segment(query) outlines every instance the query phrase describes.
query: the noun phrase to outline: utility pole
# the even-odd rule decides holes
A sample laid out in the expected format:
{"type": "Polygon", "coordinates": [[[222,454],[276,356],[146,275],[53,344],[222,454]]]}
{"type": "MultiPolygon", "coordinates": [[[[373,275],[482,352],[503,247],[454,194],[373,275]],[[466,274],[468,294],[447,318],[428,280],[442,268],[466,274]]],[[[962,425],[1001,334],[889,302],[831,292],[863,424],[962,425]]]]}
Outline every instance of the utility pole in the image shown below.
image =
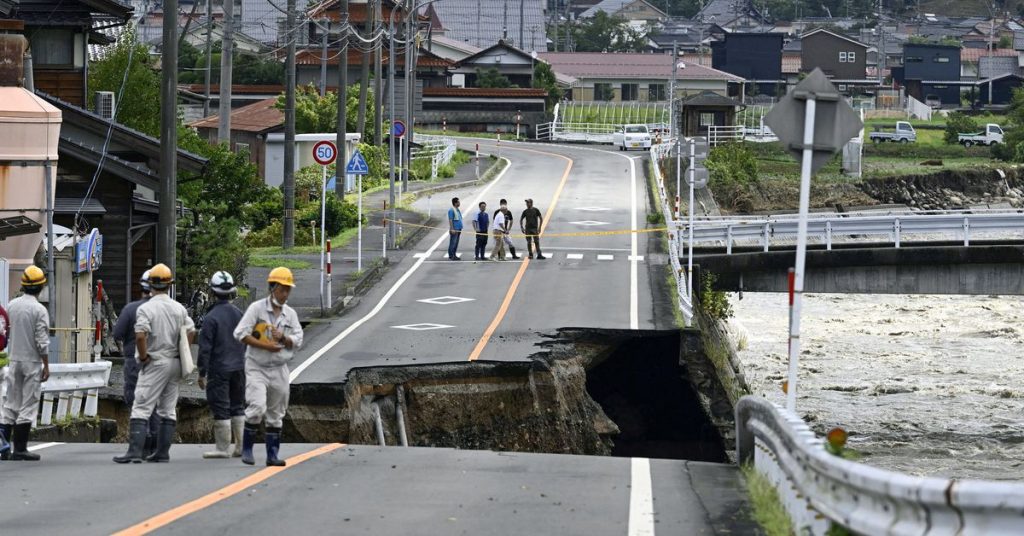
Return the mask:
{"type": "Polygon", "coordinates": [[[346,143],[347,133],[347,96],[348,74],[348,56],[347,46],[350,29],[349,22],[349,0],[341,0],[339,17],[340,25],[340,41],[338,103],[338,114],[336,143],[338,152],[338,156],[336,160],[336,170],[335,193],[339,200],[344,200],[345,184],[345,168],[348,160],[346,143]]]}
{"type": "Polygon", "coordinates": [[[234,0],[223,0],[224,21],[222,43],[221,70],[219,89],[219,117],[218,142],[227,142],[230,147],[232,86],[233,48],[233,6],[234,0]]]}
{"type": "Polygon", "coordinates": [[[414,105],[416,81],[416,71],[415,67],[416,53],[418,47],[415,28],[416,11],[412,10],[407,14],[406,35],[406,56],[405,60],[406,74],[406,130],[403,147],[403,164],[404,170],[402,191],[407,193],[411,167],[411,146],[414,141],[414,105]]]}
{"type": "Polygon", "coordinates": [[[885,46],[883,12],[883,0],[878,0],[878,30],[879,36],[878,57],[876,62],[877,68],[878,84],[880,88],[883,84],[884,80],[884,68],[886,64],[885,50],[885,46]]]}
{"type": "MultiPolygon", "coordinates": [[[[362,138],[366,136],[365,126],[370,65],[369,66],[370,52],[364,49],[362,54],[361,63],[361,73],[359,93],[359,103],[357,117],[357,130],[362,138]]],[[[375,13],[373,9],[374,0],[369,0],[367,7],[367,19],[366,26],[363,33],[366,38],[370,37],[374,24],[374,19],[375,13]]],[[[362,46],[366,46],[364,42],[362,46]]]]}
{"type": "Polygon", "coordinates": [[[670,86],[668,98],[669,100],[669,122],[670,134],[678,137],[677,132],[674,102],[675,98],[675,87],[677,75],[678,63],[678,55],[677,42],[673,41],[672,58],[672,77],[670,81],[670,86]]]}
{"type": "MultiPolygon", "coordinates": [[[[388,107],[389,129],[389,205],[394,209],[396,201],[396,172],[395,168],[396,154],[394,127],[396,117],[395,110],[395,42],[394,12],[389,17],[389,56],[388,71],[389,103],[388,107]]],[[[394,221],[389,220],[387,227],[387,243],[394,247],[396,227],[394,221]]]]}
{"type": "Polygon", "coordinates": [[[524,26],[525,0],[520,0],[519,25],[519,40],[516,46],[521,49],[525,49],[524,26]]]}
{"type": "MultiPolygon", "coordinates": [[[[990,107],[992,105],[993,95],[992,87],[993,85],[991,79],[995,73],[992,62],[994,43],[993,39],[996,8],[995,4],[991,4],[991,10],[989,40],[988,54],[990,71],[989,75],[988,94],[988,103],[990,107]]],[[[979,79],[981,73],[979,71],[979,79]]]]}
{"type": "Polygon", "coordinates": [[[211,69],[212,70],[211,60],[212,56],[212,29],[213,25],[212,14],[212,0],[206,0],[206,35],[205,54],[206,58],[204,76],[204,93],[203,116],[209,118],[210,112],[211,69]]]}
{"type": "Polygon", "coordinates": [[[287,52],[285,71],[286,83],[284,158],[284,180],[283,184],[284,204],[283,247],[288,249],[294,246],[295,232],[295,123],[296,50],[295,21],[296,0],[287,0],[287,22],[286,26],[287,52]]]}
{"type": "Polygon", "coordinates": [[[164,14],[162,30],[163,45],[161,62],[162,66],[161,111],[160,175],[161,181],[158,226],[158,257],[173,270],[176,270],[176,242],[177,174],[176,158],[177,138],[177,76],[178,58],[177,41],[178,33],[178,0],[164,0],[164,14]]]}
{"type": "Polygon", "coordinates": [[[378,31],[383,27],[382,20],[382,0],[377,0],[375,4],[375,19],[376,23],[372,31],[376,37],[374,41],[374,83],[374,99],[375,103],[374,114],[374,141],[377,146],[381,145],[382,141],[383,100],[382,67],[382,53],[380,43],[383,41],[378,31]]]}
{"type": "Polygon", "coordinates": [[[328,27],[326,26],[320,28],[322,33],[321,38],[322,53],[321,54],[321,68],[319,93],[322,98],[326,95],[327,63],[328,63],[328,27]]]}

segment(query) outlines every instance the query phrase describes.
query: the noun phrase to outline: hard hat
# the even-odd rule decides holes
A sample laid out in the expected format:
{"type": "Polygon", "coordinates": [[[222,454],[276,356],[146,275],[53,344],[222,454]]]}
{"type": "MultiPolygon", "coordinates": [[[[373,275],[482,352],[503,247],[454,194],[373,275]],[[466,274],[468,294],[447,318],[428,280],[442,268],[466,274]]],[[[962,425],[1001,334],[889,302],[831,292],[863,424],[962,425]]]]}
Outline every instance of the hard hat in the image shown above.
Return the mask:
{"type": "Polygon", "coordinates": [[[47,283],[47,278],[43,270],[36,266],[32,265],[25,269],[21,278],[21,285],[27,287],[39,287],[47,283]]]}
{"type": "Polygon", "coordinates": [[[290,287],[294,287],[294,278],[291,270],[285,267],[277,267],[272,270],[269,275],[267,281],[269,283],[279,284],[290,287]]]}
{"type": "Polygon", "coordinates": [[[142,289],[146,292],[150,292],[151,289],[149,279],[151,270],[146,270],[141,277],[139,282],[142,289]]]}
{"type": "Polygon", "coordinates": [[[231,294],[235,291],[235,284],[232,275],[225,271],[218,271],[211,277],[209,285],[211,290],[215,295],[222,296],[227,296],[231,294]]]}
{"type": "Polygon", "coordinates": [[[149,271],[149,275],[148,279],[151,287],[158,290],[163,290],[169,287],[174,281],[173,275],[171,269],[163,263],[161,263],[152,267],[149,271]]]}

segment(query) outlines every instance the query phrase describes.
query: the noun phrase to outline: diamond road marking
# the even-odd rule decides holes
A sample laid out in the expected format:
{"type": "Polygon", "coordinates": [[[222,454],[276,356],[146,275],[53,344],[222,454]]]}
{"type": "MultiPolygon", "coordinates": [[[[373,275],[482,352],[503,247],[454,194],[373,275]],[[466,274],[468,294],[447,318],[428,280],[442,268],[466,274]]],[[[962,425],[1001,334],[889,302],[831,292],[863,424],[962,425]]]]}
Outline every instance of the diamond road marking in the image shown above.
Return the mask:
{"type": "Polygon", "coordinates": [[[585,226],[596,226],[607,225],[610,223],[606,222],[589,220],[581,221],[568,222],[571,224],[585,226]]]}
{"type": "Polygon", "coordinates": [[[644,256],[628,256],[628,260],[631,261],[635,260],[639,262],[645,261],[644,260],[644,256]]]}
{"type": "Polygon", "coordinates": [[[447,305],[472,301],[476,299],[453,296],[443,296],[434,298],[416,300],[419,302],[440,305],[447,305]]]}
{"type": "Polygon", "coordinates": [[[442,329],[455,327],[451,325],[429,323],[421,323],[417,324],[390,326],[395,329],[402,329],[416,331],[421,331],[442,329]]]}
{"type": "Polygon", "coordinates": [[[597,260],[602,261],[609,261],[614,260],[614,255],[597,255],[597,260]]]}
{"type": "Polygon", "coordinates": [[[611,210],[609,208],[603,207],[581,207],[576,210],[592,212],[599,212],[611,210]]]}
{"type": "Polygon", "coordinates": [[[583,259],[583,254],[568,254],[567,253],[566,258],[570,260],[579,260],[583,259]]]}

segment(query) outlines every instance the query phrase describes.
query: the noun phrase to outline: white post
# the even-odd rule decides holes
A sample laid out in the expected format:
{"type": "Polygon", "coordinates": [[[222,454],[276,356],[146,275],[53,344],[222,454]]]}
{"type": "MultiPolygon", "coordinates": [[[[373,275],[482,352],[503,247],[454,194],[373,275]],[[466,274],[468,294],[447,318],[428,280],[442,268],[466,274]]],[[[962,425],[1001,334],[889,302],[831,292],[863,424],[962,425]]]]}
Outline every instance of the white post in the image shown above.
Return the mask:
{"type": "Polygon", "coordinates": [[[357,243],[357,271],[362,272],[362,231],[363,227],[362,223],[363,213],[363,207],[362,200],[363,196],[362,183],[362,176],[361,174],[357,176],[358,192],[357,243]]]}
{"type": "Polygon", "coordinates": [[[387,233],[388,225],[395,225],[389,221],[387,225],[384,226],[384,230],[382,238],[382,258],[385,259],[387,258],[387,233]]]}
{"type": "Polygon", "coordinates": [[[694,192],[695,170],[695,154],[696,140],[692,137],[689,144],[690,146],[690,167],[689,190],[689,203],[688,210],[689,214],[688,255],[688,267],[687,271],[689,296],[692,298],[694,294],[693,279],[692,275],[693,259],[694,233],[693,229],[694,223],[694,192]]]}
{"type": "Polygon", "coordinates": [[[676,158],[677,162],[676,171],[677,180],[675,202],[675,216],[676,220],[680,220],[679,202],[681,194],[681,161],[682,157],[681,148],[681,142],[682,138],[677,136],[676,139],[676,158]]]}
{"type": "Polygon", "coordinates": [[[479,180],[480,178],[480,172],[479,159],[480,155],[479,148],[479,143],[475,143],[475,167],[476,179],[479,180]]]}
{"type": "Polygon", "coordinates": [[[810,185],[815,122],[816,102],[813,97],[806,100],[800,194],[796,262],[794,273],[794,284],[792,318],[789,342],[789,363],[787,393],[787,409],[792,412],[796,412],[796,400],[798,369],[798,363],[800,352],[800,320],[805,267],[810,185]]]}
{"type": "MultiPolygon", "coordinates": [[[[404,136],[397,139],[399,143],[398,162],[398,169],[403,171],[404,141],[404,136]]],[[[401,203],[402,187],[403,182],[399,181],[397,185],[398,189],[398,199],[396,199],[395,204],[393,208],[393,215],[394,213],[394,209],[397,205],[401,203]]],[[[410,166],[409,166],[411,171],[411,164],[410,166]]]]}
{"type": "MultiPolygon", "coordinates": [[[[325,304],[326,302],[324,294],[325,288],[325,235],[326,228],[325,224],[326,206],[327,166],[323,164],[322,169],[321,214],[321,244],[320,267],[320,294],[321,314],[325,315],[325,304]]],[[[340,177],[335,180],[344,180],[344,178],[340,177]]],[[[339,164],[336,169],[342,168],[339,164]]]]}

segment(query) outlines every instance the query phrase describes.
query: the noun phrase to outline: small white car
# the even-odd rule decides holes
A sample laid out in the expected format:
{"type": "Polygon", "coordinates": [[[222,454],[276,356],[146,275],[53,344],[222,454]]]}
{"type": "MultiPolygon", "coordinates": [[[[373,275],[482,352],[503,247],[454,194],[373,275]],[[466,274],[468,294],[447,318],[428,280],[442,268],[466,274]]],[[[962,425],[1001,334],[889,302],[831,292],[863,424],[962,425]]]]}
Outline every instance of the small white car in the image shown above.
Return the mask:
{"type": "Polygon", "coordinates": [[[624,125],[614,132],[612,138],[612,144],[617,147],[621,151],[632,149],[643,149],[650,150],[652,143],[652,137],[646,125],[638,124],[632,125],[624,125]]]}

